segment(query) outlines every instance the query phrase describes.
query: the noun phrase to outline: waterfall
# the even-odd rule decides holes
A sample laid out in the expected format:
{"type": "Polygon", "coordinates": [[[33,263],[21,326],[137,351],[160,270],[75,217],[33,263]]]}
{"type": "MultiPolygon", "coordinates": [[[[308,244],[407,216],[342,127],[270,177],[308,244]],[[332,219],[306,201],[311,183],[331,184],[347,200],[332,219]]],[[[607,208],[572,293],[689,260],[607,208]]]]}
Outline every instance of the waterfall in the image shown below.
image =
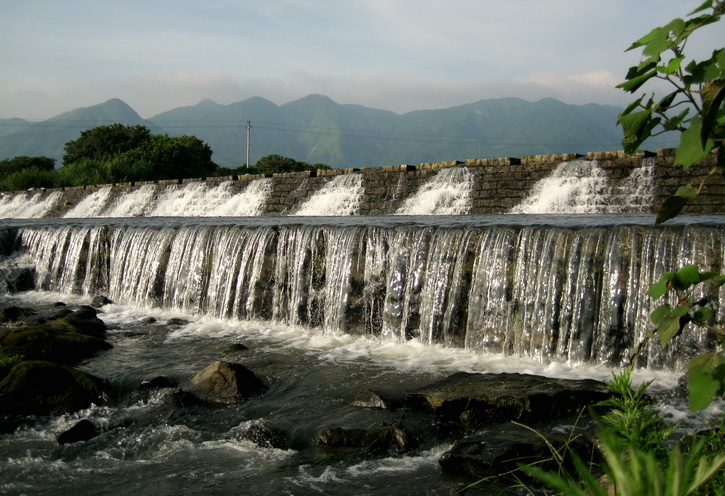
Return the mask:
{"type": "Polygon", "coordinates": [[[347,216],[357,214],[361,203],[364,190],[362,184],[363,175],[354,173],[336,176],[300,206],[293,215],[300,216],[347,216]]]}
{"type": "Polygon", "coordinates": [[[106,186],[96,191],[87,196],[65,214],[64,217],[69,218],[87,218],[100,216],[110,199],[112,190],[110,186],[106,186]]]}
{"type": "Polygon", "coordinates": [[[399,215],[458,215],[467,214],[470,209],[470,193],[473,187],[474,176],[464,167],[453,167],[442,170],[426,183],[411,197],[406,200],[403,205],[395,214],[399,215]]]}
{"type": "Polygon", "coordinates": [[[652,204],[654,159],[645,159],[644,164],[639,168],[632,171],[629,177],[625,179],[617,186],[613,186],[610,179],[595,161],[575,160],[559,164],[550,176],[538,182],[533,188],[529,196],[523,200],[521,204],[512,209],[510,213],[535,214],[555,213],[560,214],[619,213],[635,213],[648,211],[652,204]]]}
{"type": "Polygon", "coordinates": [[[38,218],[44,216],[59,203],[62,197],[62,193],[58,192],[47,194],[43,192],[27,193],[5,196],[0,197],[0,218],[38,218]]]}
{"type": "MultiPolygon", "coordinates": [[[[696,262],[706,270],[722,270],[724,227],[694,225],[670,227],[627,225],[606,227],[484,226],[446,227],[435,225],[326,225],[272,222],[263,225],[181,224],[75,226],[23,228],[19,232],[20,243],[35,262],[39,289],[90,295],[102,293],[119,302],[142,306],[154,306],[225,318],[271,320],[287,324],[315,327],[326,333],[341,332],[373,335],[396,341],[413,339],[428,344],[438,343],[492,353],[541,359],[621,365],[651,327],[648,316],[656,304],[646,296],[646,287],[672,266],[696,262]]],[[[712,344],[707,334],[688,329],[664,350],[657,345],[646,346],[641,358],[644,365],[673,368],[712,344]]]]}
{"type": "Polygon", "coordinates": [[[153,184],[142,185],[139,189],[132,190],[120,195],[113,204],[100,215],[106,217],[136,217],[143,216],[145,212],[153,202],[157,187],[153,184]]]}
{"type": "Polygon", "coordinates": [[[209,212],[216,216],[257,216],[262,215],[267,200],[272,191],[272,178],[264,178],[253,181],[240,193],[233,196],[225,202],[209,212]]]}

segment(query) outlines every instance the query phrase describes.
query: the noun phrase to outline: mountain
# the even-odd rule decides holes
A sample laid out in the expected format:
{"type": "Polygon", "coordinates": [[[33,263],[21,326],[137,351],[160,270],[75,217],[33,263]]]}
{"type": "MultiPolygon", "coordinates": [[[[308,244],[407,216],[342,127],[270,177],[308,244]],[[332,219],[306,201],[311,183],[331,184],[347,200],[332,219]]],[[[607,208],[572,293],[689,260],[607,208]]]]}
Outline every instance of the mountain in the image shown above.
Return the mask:
{"type": "Polygon", "coordinates": [[[80,132],[97,126],[118,123],[133,125],[139,124],[147,126],[154,132],[162,132],[157,126],[141,118],[130,106],[118,99],[112,99],[101,104],[83,108],[79,108],[40,122],[32,122],[24,121],[28,125],[21,125],[19,130],[6,134],[0,134],[0,159],[24,155],[31,156],[36,156],[40,155],[55,158],[59,166],[63,155],[63,145],[68,141],[78,138],[80,132]]]}
{"type": "MultiPolygon", "coordinates": [[[[571,105],[549,98],[531,102],[516,98],[490,99],[444,109],[416,111],[402,114],[355,105],[337,103],[325,96],[314,94],[279,106],[259,96],[225,106],[207,99],[193,106],[180,107],[144,120],[126,104],[116,99],[91,107],[74,110],[40,123],[18,122],[18,131],[0,137],[0,158],[22,155],[46,155],[61,159],[64,142],[77,137],[81,130],[114,122],[146,125],[154,133],[165,133],[173,136],[194,135],[208,143],[214,152],[213,160],[221,165],[235,167],[245,162],[247,123],[251,124],[251,163],[268,154],[279,154],[312,163],[324,163],[336,167],[360,167],[482,158],[515,157],[539,154],[621,150],[621,131],[616,124],[616,116],[622,109],[604,104],[571,105]]],[[[666,137],[647,143],[649,149],[677,145],[666,137]]]]}

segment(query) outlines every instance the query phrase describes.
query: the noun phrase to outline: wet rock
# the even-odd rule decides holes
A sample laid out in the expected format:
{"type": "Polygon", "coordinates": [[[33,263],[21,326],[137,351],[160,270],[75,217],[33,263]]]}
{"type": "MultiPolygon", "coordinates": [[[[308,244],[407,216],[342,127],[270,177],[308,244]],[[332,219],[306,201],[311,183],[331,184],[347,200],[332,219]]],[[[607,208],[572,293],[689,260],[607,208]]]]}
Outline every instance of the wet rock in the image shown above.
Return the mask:
{"type": "Polygon", "coordinates": [[[234,352],[247,351],[249,348],[245,345],[241,343],[234,343],[227,347],[226,351],[229,352],[234,352]]]}
{"type": "Polygon", "coordinates": [[[0,383],[0,415],[12,417],[34,415],[58,415],[72,412],[88,407],[93,403],[97,404],[103,402],[103,389],[101,380],[87,373],[46,361],[23,361],[14,366],[9,373],[0,383]]]}
{"type": "Polygon", "coordinates": [[[153,378],[141,381],[140,385],[140,389],[157,389],[164,388],[177,387],[178,383],[169,378],[165,376],[158,376],[153,378]]]}
{"type": "Polygon", "coordinates": [[[285,449],[287,446],[288,433],[282,429],[277,427],[272,427],[265,425],[252,425],[242,433],[241,438],[252,442],[258,446],[263,447],[270,448],[285,449]]]}
{"type": "Polygon", "coordinates": [[[153,317],[149,316],[141,320],[141,323],[146,324],[152,324],[157,322],[157,319],[153,317]]]}
{"type": "Polygon", "coordinates": [[[363,454],[404,453],[414,448],[412,437],[396,423],[392,424],[368,429],[335,427],[324,429],[320,432],[317,438],[317,446],[327,449],[358,451],[363,454]]]}
{"type": "Polygon", "coordinates": [[[57,442],[60,444],[66,444],[89,440],[99,435],[101,430],[91,421],[87,419],[83,419],[74,425],[74,426],[60,434],[57,438],[57,442]]]}
{"type": "Polygon", "coordinates": [[[79,310],[62,318],[47,323],[10,329],[0,332],[0,345],[3,355],[19,355],[28,360],[45,360],[67,365],[74,364],[99,352],[110,349],[112,345],[104,340],[105,334],[105,324],[95,316],[95,310],[92,314],[85,310],[79,310]]]}
{"type": "Polygon", "coordinates": [[[265,381],[243,365],[238,363],[222,361],[216,361],[195,375],[181,386],[182,391],[191,393],[205,401],[216,403],[234,403],[268,389],[265,381]]]}
{"type": "Polygon", "coordinates": [[[492,424],[512,420],[524,421],[532,420],[540,422],[576,413],[587,406],[594,404],[607,398],[610,394],[601,389],[604,383],[593,380],[578,380],[556,379],[533,375],[512,373],[492,374],[480,374],[460,372],[438,382],[404,394],[404,404],[411,408],[434,412],[442,422],[450,422],[459,424],[468,431],[473,431],[492,424]]]}
{"type": "Polygon", "coordinates": [[[95,308],[100,308],[106,305],[114,303],[113,302],[113,301],[103,295],[96,295],[92,300],[90,305],[95,308]]]}
{"type": "Polygon", "coordinates": [[[393,398],[390,394],[365,388],[358,392],[352,402],[353,407],[354,406],[370,408],[393,409],[398,408],[402,403],[400,398],[393,398]]]}
{"type": "MultiPolygon", "coordinates": [[[[571,460],[570,452],[576,452],[580,458],[587,460],[593,456],[594,448],[583,435],[571,436],[564,433],[536,432],[519,425],[508,423],[498,425],[478,434],[456,441],[452,448],[441,456],[439,462],[443,470],[449,474],[466,475],[476,478],[485,478],[501,476],[510,478],[510,473],[518,468],[520,464],[534,464],[544,470],[557,470],[560,464],[554,460],[552,450],[556,448],[568,467],[571,460]]],[[[522,471],[516,471],[517,477],[526,477],[522,471]]]]}
{"type": "Polygon", "coordinates": [[[9,307],[5,308],[0,311],[0,323],[7,323],[12,322],[27,321],[29,317],[33,316],[36,312],[32,309],[13,306],[9,307]]]}
{"type": "Polygon", "coordinates": [[[172,326],[178,326],[180,327],[189,324],[189,321],[184,319],[178,318],[172,318],[167,321],[167,325],[172,326]]]}

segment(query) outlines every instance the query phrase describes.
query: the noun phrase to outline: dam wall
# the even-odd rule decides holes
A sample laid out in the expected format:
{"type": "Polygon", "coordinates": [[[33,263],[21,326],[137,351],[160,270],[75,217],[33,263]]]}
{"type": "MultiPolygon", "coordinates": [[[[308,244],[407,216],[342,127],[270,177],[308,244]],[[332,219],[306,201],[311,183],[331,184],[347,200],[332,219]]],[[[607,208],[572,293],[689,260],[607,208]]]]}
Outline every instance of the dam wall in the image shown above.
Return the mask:
{"type": "MultiPolygon", "coordinates": [[[[223,186],[229,195],[240,193],[256,181],[264,178],[269,184],[264,201],[255,215],[291,215],[303,204],[340,176],[356,175],[360,191],[356,215],[383,215],[400,213],[408,200],[444,171],[451,169],[465,169],[468,194],[467,214],[496,214],[514,211],[526,202],[548,178],[562,176],[562,166],[578,166],[579,179],[591,179],[595,181],[589,188],[595,191],[606,187],[609,195],[619,190],[621,197],[610,200],[614,205],[634,196],[635,184],[648,183],[647,197],[640,201],[636,213],[656,212],[658,206],[679,187],[688,184],[696,187],[705,179],[708,185],[699,196],[685,208],[684,213],[701,214],[725,214],[725,183],[720,175],[708,175],[717,161],[715,153],[686,171],[674,166],[674,149],[660,149],[655,152],[641,151],[630,157],[622,151],[593,152],[586,155],[570,154],[536,155],[517,158],[473,159],[458,161],[352,169],[338,169],[262,175],[246,175],[72,187],[3,194],[3,201],[8,202],[13,195],[35,195],[38,201],[53,196],[53,205],[41,216],[48,217],[62,217],[91,195],[105,188],[109,201],[145,187],[153,189],[152,195],[157,198],[170,188],[178,189],[197,183],[210,190],[223,186]]],[[[461,187],[455,178],[449,188],[461,187]]],[[[560,190],[565,186],[549,186],[560,190]]]]}

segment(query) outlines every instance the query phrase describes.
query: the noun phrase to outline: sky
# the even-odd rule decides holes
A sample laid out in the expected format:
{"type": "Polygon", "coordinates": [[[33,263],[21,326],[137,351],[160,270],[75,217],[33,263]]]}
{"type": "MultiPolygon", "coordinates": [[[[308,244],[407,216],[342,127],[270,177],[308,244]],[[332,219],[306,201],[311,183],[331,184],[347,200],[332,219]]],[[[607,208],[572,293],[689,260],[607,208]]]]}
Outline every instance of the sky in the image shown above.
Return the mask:
{"type": "MultiPolygon", "coordinates": [[[[549,97],[573,104],[595,103],[624,106],[634,98],[616,87],[623,79],[629,67],[639,62],[640,52],[625,52],[632,42],[673,18],[686,16],[703,0],[134,0],[1,0],[0,5],[0,118],[46,119],[63,112],[119,97],[145,118],[177,107],[193,105],[208,98],[223,105],[259,96],[280,105],[314,93],[325,95],[342,104],[355,104],[402,113],[416,110],[445,108],[491,98],[516,97],[531,101],[549,97]]],[[[700,59],[725,44],[725,30],[720,22],[694,34],[687,50],[700,59]]]]}

